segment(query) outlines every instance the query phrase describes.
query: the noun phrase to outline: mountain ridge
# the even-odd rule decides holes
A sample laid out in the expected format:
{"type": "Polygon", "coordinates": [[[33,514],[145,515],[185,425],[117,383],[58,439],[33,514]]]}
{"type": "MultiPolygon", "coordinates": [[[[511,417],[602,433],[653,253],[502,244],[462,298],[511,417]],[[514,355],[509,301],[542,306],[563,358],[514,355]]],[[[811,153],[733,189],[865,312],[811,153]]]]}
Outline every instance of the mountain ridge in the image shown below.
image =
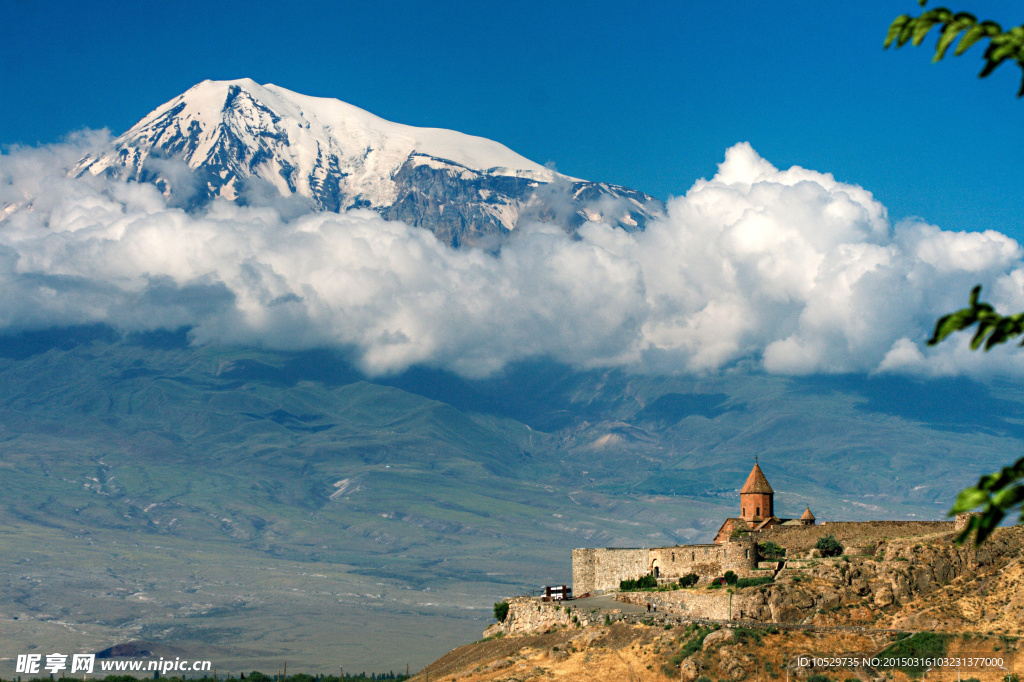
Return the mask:
{"type": "Polygon", "coordinates": [[[565,176],[528,159],[495,141],[446,129],[422,128],[394,123],[339,100],[306,96],[272,84],[261,85],[247,78],[230,81],[205,81],[161,105],[112,142],[108,149],[82,159],[72,172],[155,184],[168,198],[189,207],[202,206],[217,197],[246,204],[254,200],[255,185],[269,185],[272,194],[303,197],[313,210],[338,212],[354,208],[370,208],[391,219],[427,228],[451,246],[476,243],[488,235],[509,233],[522,218],[560,221],[570,230],[589,220],[608,222],[628,230],[642,229],[648,220],[662,213],[662,202],[634,189],[565,176]]]}

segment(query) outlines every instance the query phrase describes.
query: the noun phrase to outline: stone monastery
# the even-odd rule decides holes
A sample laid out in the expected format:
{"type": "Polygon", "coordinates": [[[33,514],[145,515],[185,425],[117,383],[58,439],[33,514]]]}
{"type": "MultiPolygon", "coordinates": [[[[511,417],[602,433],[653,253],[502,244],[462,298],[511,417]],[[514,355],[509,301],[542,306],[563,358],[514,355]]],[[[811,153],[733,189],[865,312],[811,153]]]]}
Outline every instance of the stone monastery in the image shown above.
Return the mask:
{"type": "Polygon", "coordinates": [[[778,518],[774,512],[774,492],[756,460],[740,492],[740,515],[725,519],[712,544],[681,545],[655,548],[589,548],[572,550],[573,592],[577,597],[617,589],[621,580],[636,579],[651,573],[660,583],[674,582],[689,574],[695,574],[706,583],[730,570],[742,577],[752,577],[780,568],[779,561],[763,561],[758,552],[758,543],[772,542],[787,550],[787,557],[792,558],[801,553],[810,553],[817,540],[827,534],[833,535],[853,554],[873,551],[876,541],[886,537],[905,537],[952,530],[953,523],[938,521],[885,521],[817,523],[808,506],[799,519],[778,518]]]}

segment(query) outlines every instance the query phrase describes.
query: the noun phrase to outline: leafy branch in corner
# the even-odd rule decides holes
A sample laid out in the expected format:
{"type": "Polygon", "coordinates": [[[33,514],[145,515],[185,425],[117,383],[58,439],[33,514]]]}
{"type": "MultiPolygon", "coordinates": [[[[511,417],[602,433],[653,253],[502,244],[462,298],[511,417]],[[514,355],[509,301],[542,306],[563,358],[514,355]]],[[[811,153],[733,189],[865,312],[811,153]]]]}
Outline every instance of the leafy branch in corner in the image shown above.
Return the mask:
{"type": "MultiPolygon", "coordinates": [[[[919,47],[933,28],[940,27],[933,62],[941,61],[955,42],[954,55],[959,57],[980,41],[989,40],[983,56],[985,64],[978,77],[986,78],[1005,62],[1013,60],[1024,71],[1024,24],[1004,31],[999,23],[992,21],[980,21],[972,14],[965,12],[954,13],[946,7],[925,11],[917,17],[904,14],[896,18],[890,26],[883,45],[887,50],[894,42],[899,49],[908,43],[919,47]]],[[[1024,457],[999,472],[981,477],[976,485],[961,491],[949,513],[953,515],[982,507],[982,513],[972,516],[968,525],[956,540],[961,544],[974,532],[974,544],[981,544],[1004,519],[1007,512],[1019,506],[1024,507],[1024,457]]],[[[981,348],[987,351],[1024,333],[1024,313],[1005,316],[998,313],[990,304],[979,302],[980,284],[971,291],[968,307],[944,316],[938,320],[928,345],[936,345],[953,333],[978,325],[970,344],[972,351],[981,348]]],[[[1024,72],[1017,96],[1024,97],[1024,72]]],[[[928,0],[917,0],[922,8],[928,0]]],[[[1024,508],[1019,519],[1024,523],[1024,508]]]]}
{"type": "MultiPolygon", "coordinates": [[[[941,26],[933,62],[941,61],[957,38],[961,36],[954,50],[954,56],[960,56],[978,42],[985,39],[989,41],[983,57],[986,63],[978,77],[985,78],[1006,61],[1015,61],[1024,72],[1024,24],[1004,31],[998,22],[991,21],[980,21],[972,14],[965,12],[954,12],[947,8],[942,7],[926,11],[916,17],[904,14],[896,18],[890,26],[883,47],[887,48],[895,42],[897,49],[909,43],[919,47],[933,27],[941,26]]],[[[1024,73],[1017,96],[1024,97],[1024,73]]],[[[928,0],[919,0],[919,4],[923,7],[928,0]]]]}
{"type": "MultiPolygon", "coordinates": [[[[998,473],[982,476],[976,486],[964,489],[958,495],[950,514],[970,511],[983,505],[985,509],[982,513],[971,517],[969,523],[957,538],[958,544],[963,542],[976,531],[975,544],[981,544],[999,525],[1009,510],[1024,502],[1024,485],[1015,482],[1024,479],[1024,458],[1020,458],[1012,465],[1004,468],[998,473]]],[[[1020,519],[1024,522],[1024,510],[1020,519]]]]}
{"type": "MultiPolygon", "coordinates": [[[[981,477],[976,485],[961,491],[950,511],[951,515],[972,510],[980,506],[985,507],[981,514],[973,517],[957,539],[961,543],[976,531],[975,544],[981,544],[1001,522],[1008,511],[1024,502],[1024,484],[1016,483],[1024,479],[1024,458],[1020,458],[1012,465],[1004,468],[999,472],[981,477]]],[[[982,286],[976,285],[969,295],[969,306],[944,316],[938,320],[928,345],[936,345],[953,333],[978,325],[970,344],[973,351],[983,347],[987,351],[1024,333],[1024,313],[1004,316],[996,312],[992,305],[979,301],[982,286]]],[[[1024,522],[1024,508],[1020,519],[1024,522]]],[[[1019,345],[1024,346],[1023,340],[1019,345]]]]}
{"type": "MultiPolygon", "coordinates": [[[[968,307],[941,317],[937,322],[931,338],[927,341],[927,345],[936,345],[953,333],[967,329],[977,323],[979,327],[971,341],[971,349],[976,350],[984,344],[985,351],[1024,333],[1024,313],[1004,316],[996,312],[990,304],[978,301],[982,287],[978,285],[971,290],[968,307]]],[[[1024,346],[1023,340],[1018,346],[1024,346]]]]}

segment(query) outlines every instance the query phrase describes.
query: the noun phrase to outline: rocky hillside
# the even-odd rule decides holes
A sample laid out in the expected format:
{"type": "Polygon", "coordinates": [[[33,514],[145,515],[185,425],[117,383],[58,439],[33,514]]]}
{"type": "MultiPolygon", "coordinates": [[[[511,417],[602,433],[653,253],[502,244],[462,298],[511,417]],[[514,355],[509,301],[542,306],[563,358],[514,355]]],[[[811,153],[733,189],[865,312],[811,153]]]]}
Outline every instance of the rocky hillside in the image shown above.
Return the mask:
{"type": "MultiPolygon", "coordinates": [[[[880,654],[897,645],[902,634],[874,632],[825,632],[763,628],[700,628],[696,626],[665,626],[652,621],[651,625],[619,623],[553,631],[534,635],[493,639],[458,648],[421,671],[413,679],[418,681],[435,680],[466,682],[506,682],[530,680],[551,680],[607,682],[656,682],[677,679],[692,681],[703,678],[735,682],[743,680],[806,680],[818,674],[835,681],[885,679],[900,682],[921,678],[912,671],[801,665],[798,657],[834,653],[880,654]]],[[[946,656],[966,655],[1013,659],[1020,673],[1020,643],[995,636],[946,637],[943,651],[946,656]]],[[[965,673],[962,679],[975,678],[983,682],[1001,682],[1007,673],[990,667],[965,673]]]]}
{"type": "MultiPolygon", "coordinates": [[[[488,629],[489,639],[453,651],[424,670],[418,679],[495,680],[557,679],[624,680],[698,679],[704,676],[713,680],[777,679],[789,673],[799,680],[823,673],[835,680],[875,679],[887,671],[861,668],[825,670],[793,665],[797,655],[817,655],[925,650],[947,656],[965,654],[1004,658],[1005,671],[992,667],[961,672],[961,679],[1000,680],[1015,668],[1024,672],[1024,660],[1015,661],[1024,618],[1024,528],[1003,529],[981,548],[957,547],[949,534],[881,542],[870,556],[793,561],[769,584],[720,594],[723,604],[731,603],[732,621],[697,620],[691,608],[710,599],[709,589],[621,594],[622,601],[657,605],[652,614],[632,604],[608,602],[595,608],[596,601],[581,600],[560,606],[517,597],[505,625],[488,629]]],[[[915,670],[888,671],[891,680],[911,679],[915,670]]]]}

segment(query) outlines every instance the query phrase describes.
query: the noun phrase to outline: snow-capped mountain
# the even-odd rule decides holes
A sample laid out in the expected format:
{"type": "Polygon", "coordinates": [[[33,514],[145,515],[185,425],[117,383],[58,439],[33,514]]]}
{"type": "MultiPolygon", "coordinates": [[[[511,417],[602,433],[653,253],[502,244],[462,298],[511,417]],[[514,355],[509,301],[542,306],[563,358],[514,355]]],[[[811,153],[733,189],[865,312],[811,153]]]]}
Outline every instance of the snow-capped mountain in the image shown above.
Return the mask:
{"type": "Polygon", "coordinates": [[[630,230],[642,229],[646,221],[663,210],[659,201],[637,190],[564,176],[519,155],[497,142],[448,130],[414,127],[390,122],[338,100],[305,96],[274,85],[261,85],[249,79],[229,81],[204,81],[156,109],[114,141],[106,152],[82,160],[74,172],[109,175],[133,181],[153,182],[167,195],[192,205],[202,205],[216,196],[245,203],[268,185],[283,197],[296,194],[308,198],[317,210],[340,211],[361,206],[430,230],[451,245],[476,242],[483,235],[512,230],[523,215],[559,219],[571,228],[589,220],[604,220],[630,230]]]}

